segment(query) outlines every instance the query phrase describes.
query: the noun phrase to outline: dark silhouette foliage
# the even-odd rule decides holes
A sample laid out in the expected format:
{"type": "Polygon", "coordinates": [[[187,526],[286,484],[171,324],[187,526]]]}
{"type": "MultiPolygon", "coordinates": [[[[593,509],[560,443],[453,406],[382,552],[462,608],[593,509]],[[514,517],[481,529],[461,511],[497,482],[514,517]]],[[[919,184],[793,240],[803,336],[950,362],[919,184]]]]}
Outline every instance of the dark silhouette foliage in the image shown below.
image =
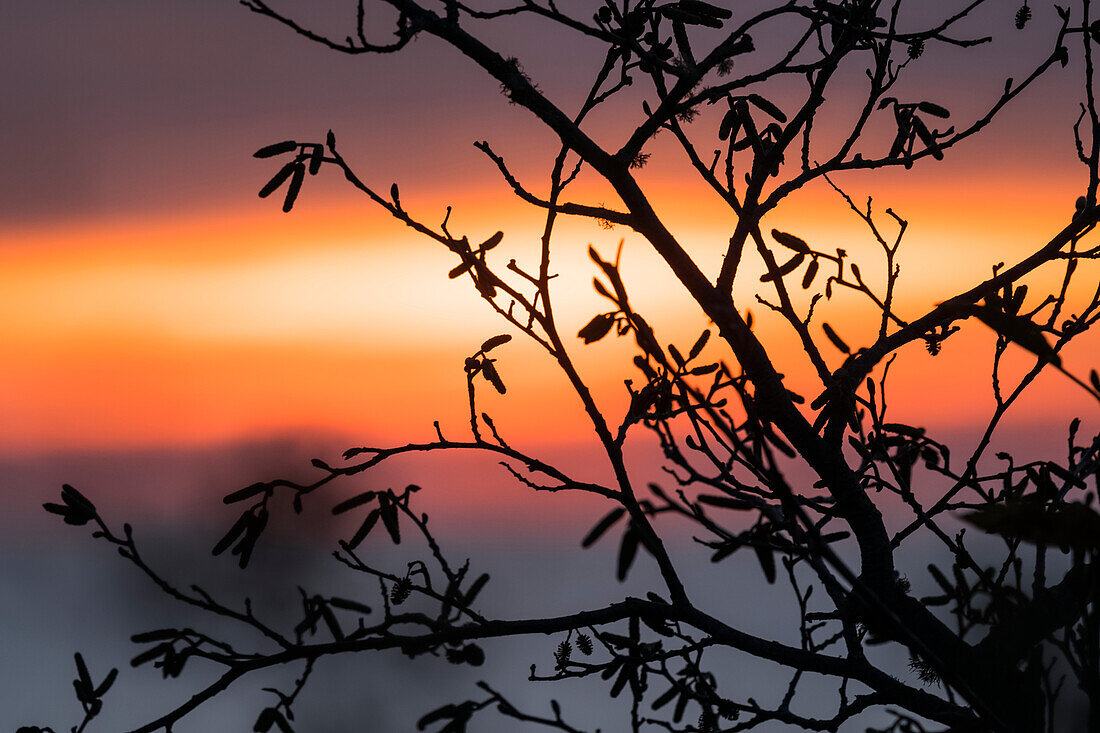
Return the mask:
{"type": "MultiPolygon", "coordinates": [[[[275,497],[289,497],[296,512],[308,501],[322,501],[359,522],[335,555],[348,569],[376,579],[379,593],[368,603],[303,590],[298,624],[282,630],[197,588],[177,589],[144,561],[130,526],[117,529],[70,485],[45,509],[93,532],[177,600],[257,631],[265,643],[246,648],[192,629],[162,628],[136,634],[133,662],[175,678],[195,658],[221,669],[220,677],[136,732],[166,731],[239,678],[273,666],[295,666],[302,675],[257,714],[254,731],[311,729],[293,718],[294,703],[327,655],[392,650],[475,669],[489,663],[483,639],[528,635],[549,636],[529,678],[541,682],[582,678],[630,704],[622,730],[733,731],[775,723],[811,730],[1013,732],[1100,729],[1100,517],[1096,510],[1100,437],[1083,434],[1080,418],[1068,425],[1066,456],[1023,461],[1005,452],[987,455],[1000,421],[1043,370],[1059,369],[1081,389],[1081,409],[1096,417],[1100,375],[1061,356],[1066,346],[1100,320],[1094,229],[1100,218],[1100,117],[1096,106],[1093,56],[1100,32],[1090,1],[1009,8],[980,0],[906,15],[903,0],[790,0],[751,12],[720,0],[619,0],[570,8],[554,0],[519,0],[476,7],[457,0],[378,0],[392,25],[380,28],[358,0],[358,22],[346,37],[327,37],[262,0],[241,0],[244,6],[313,42],[347,54],[396,53],[415,40],[447,44],[498,82],[504,95],[551,130],[559,140],[545,195],[519,179],[486,141],[476,143],[510,189],[544,216],[541,256],[533,269],[507,257],[507,233],[472,236],[427,223],[402,203],[396,183],[387,192],[360,177],[330,131],[323,142],[278,141],[255,152],[274,172],[259,196],[281,193],[290,212],[315,174],[336,173],[397,219],[454,253],[449,278],[465,278],[512,332],[489,337],[466,361],[470,434],[410,444],[353,448],[334,464],[317,459],[315,482],[259,482],[224,497],[240,514],[213,548],[247,565],[262,542],[275,497]],[[990,277],[918,314],[896,307],[897,253],[909,225],[898,213],[858,205],[839,184],[849,172],[922,166],[947,157],[1010,105],[1024,103],[1037,79],[1072,73],[1080,79],[1080,117],[1071,130],[1085,180],[1060,229],[1018,262],[994,264],[990,277]],[[428,526],[419,486],[340,493],[342,481],[398,456],[476,449],[499,459],[521,485],[536,491],[589,493],[608,503],[580,544],[617,543],[616,576],[624,580],[643,556],[656,563],[661,583],[647,594],[544,618],[499,618],[479,600],[490,577],[451,560],[428,526]],[[670,343],[636,310],[621,261],[590,247],[595,290],[607,303],[576,332],[558,323],[551,305],[553,234],[563,215],[629,228],[656,252],[713,325],[682,345],[670,343]],[[587,413],[615,481],[588,483],[512,444],[476,402],[481,389],[506,394],[506,347],[513,334],[539,346],[566,377],[587,413]],[[920,427],[892,419],[886,400],[889,364],[908,345],[921,344],[935,357],[962,328],[982,332],[994,342],[991,378],[994,409],[975,448],[965,453],[920,427]],[[1023,76],[997,84],[985,112],[965,119],[902,84],[940,51],[968,52],[990,40],[973,28],[1047,34],[1044,53],[1023,76]],[[676,519],[690,526],[702,562],[720,563],[739,553],[754,559],[768,584],[790,586],[800,623],[781,640],[743,631],[734,608],[701,604],[666,544],[676,519]],[[654,207],[637,175],[657,134],[674,140],[692,172],[731,212],[736,222],[719,269],[707,273],[654,207]],[[518,61],[480,40],[483,28],[526,18],[604,50],[584,99],[568,111],[551,100],[518,61]],[[866,262],[799,232],[774,229],[764,220],[792,194],[817,181],[831,186],[881,249],[881,262],[866,262]],[[598,405],[571,355],[575,349],[619,336],[636,346],[626,411],[619,416],[598,405]],[[789,325],[818,381],[811,395],[793,392],[745,306],[753,287],[757,304],[789,325]],[[732,650],[788,669],[790,683],[766,701],[746,696],[710,667],[715,650],[732,650]],[[669,469],[666,481],[642,489],[623,452],[626,436],[641,430],[654,435],[669,469]],[[843,290],[876,310],[877,327],[869,343],[824,320],[830,298],[843,290]],[[397,573],[374,565],[362,550],[366,541],[411,545],[419,556],[397,573]],[[583,170],[607,183],[619,198],[614,205],[570,201],[565,194],[583,170]],[[594,111],[620,103],[629,128],[623,139],[596,141],[588,123],[594,111]],[[827,679],[836,691],[824,715],[808,714],[797,701],[809,676],[827,679]],[[917,566],[900,566],[900,550],[918,539],[941,548],[917,566]],[[905,651],[915,676],[882,661],[875,644],[905,651]],[[1089,722],[1065,720],[1064,700],[1085,697],[1089,722]],[[1024,375],[1010,376],[1001,358],[1011,352],[1030,359],[1024,375]],[[844,135],[817,133],[839,104],[844,135]],[[1032,276],[1040,268],[1061,273],[1049,293],[1032,276]],[[757,285],[741,271],[755,257],[764,265],[757,285]],[[932,595],[917,596],[909,582],[918,578],[936,585],[932,595]],[[863,96],[836,89],[855,75],[863,96]]],[[[511,729],[587,730],[582,709],[521,710],[499,690],[479,681],[469,697],[423,713],[416,728],[434,733],[511,729]]],[[[83,731],[110,698],[115,672],[94,676],[77,653],[76,693],[84,709],[83,731]]]]}

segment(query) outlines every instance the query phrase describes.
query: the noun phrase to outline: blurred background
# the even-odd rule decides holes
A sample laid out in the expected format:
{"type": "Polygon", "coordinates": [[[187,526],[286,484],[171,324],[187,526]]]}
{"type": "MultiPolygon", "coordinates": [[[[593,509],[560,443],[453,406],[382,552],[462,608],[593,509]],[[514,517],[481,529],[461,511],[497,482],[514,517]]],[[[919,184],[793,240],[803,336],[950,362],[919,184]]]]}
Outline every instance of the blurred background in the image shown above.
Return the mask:
{"type": "MultiPolygon", "coordinates": [[[[322,141],[329,128],[361,177],[381,192],[397,181],[405,207],[428,225],[438,224],[452,206],[449,229],[479,242],[500,229],[499,262],[537,263],[540,217],[517,201],[473,142],[486,139],[532,189],[542,193],[556,142],[471,65],[426,37],[395,56],[349,58],[311,43],[229,1],[45,0],[7,4],[0,29],[0,88],[5,156],[0,172],[0,445],[0,594],[2,729],[33,723],[63,729],[79,719],[71,689],[72,653],[81,650],[98,675],[117,665],[124,673],[100,723],[106,731],[135,725],[188,696],[202,675],[164,683],[151,669],[129,670],[128,635],[186,617],[109,549],[40,510],[67,481],[92,498],[112,523],[132,522],[146,552],[180,582],[267,601],[275,617],[295,612],[298,582],[319,589],[361,584],[362,600],[373,604],[374,584],[346,576],[327,554],[350,529],[326,516],[332,493],[295,523],[280,522],[247,574],[207,552],[236,515],[219,497],[254,481],[312,476],[311,457],[335,461],[344,448],[432,439],[436,420],[449,438],[468,432],[463,361],[488,337],[505,331],[465,279],[447,280],[454,256],[384,215],[332,174],[309,179],[291,215],[255,195],[279,164],[251,158],[253,150],[278,140],[322,141]]],[[[911,222],[902,250],[898,308],[911,316],[1042,245],[1066,223],[1086,179],[1072,148],[1081,70],[1073,63],[1042,81],[977,138],[938,163],[836,181],[859,203],[873,195],[876,213],[889,207],[911,222]]],[[[583,554],[578,539],[607,508],[590,499],[531,494],[490,459],[461,458],[388,464],[336,491],[423,485],[420,504],[458,555],[495,574],[484,601],[505,614],[563,612],[646,590],[653,571],[641,562],[626,587],[614,584],[614,538],[583,554]]],[[[421,713],[471,692],[473,679],[446,666],[394,656],[334,662],[302,707],[303,730],[357,730],[367,716],[382,730],[406,730],[421,713]]],[[[493,353],[509,394],[478,397],[509,441],[583,478],[604,480],[607,471],[577,400],[535,347],[517,339],[493,353]]],[[[590,243],[609,258],[623,240],[623,273],[636,304],[665,341],[688,346],[707,324],[636,237],[586,221],[560,224],[554,260],[558,319],[568,335],[604,308],[591,287],[590,243]]],[[[975,444],[993,404],[988,381],[994,339],[982,326],[968,325],[934,359],[917,345],[895,362],[889,396],[893,419],[920,425],[962,451],[975,444]]],[[[1027,34],[1014,31],[1010,11],[974,20],[969,29],[999,39],[967,55],[953,47],[929,47],[897,95],[942,103],[960,120],[974,119],[996,100],[1007,77],[1020,77],[1048,51],[1055,12],[1038,6],[1027,34]]],[[[693,178],[667,136],[655,141],[651,162],[639,174],[660,213],[705,266],[716,270],[733,221],[693,178]]],[[[672,539],[700,596],[735,608],[747,627],[777,639],[793,633],[794,609],[766,587],[750,557],[711,568],[683,532],[672,539]]],[[[1079,388],[1052,371],[1011,412],[993,446],[1029,455],[1063,455],[1067,422],[1079,414],[1095,430],[1096,410],[1079,388]]],[[[485,34],[567,109],[577,103],[598,50],[519,21],[485,34]]],[[[882,282],[882,254],[838,195],[822,183],[798,192],[767,224],[847,251],[882,282]]],[[[481,678],[543,708],[548,695],[579,702],[574,724],[615,730],[626,705],[585,684],[548,690],[518,683],[532,662],[551,668],[554,639],[542,646],[501,645],[481,678]]],[[[631,345],[611,339],[575,352],[582,372],[610,415],[625,409],[631,345]]],[[[264,680],[243,682],[179,730],[247,730],[262,704],[264,680]]],[[[812,393],[812,375],[792,336],[757,306],[758,330],[794,389],[812,393]]],[[[823,305],[826,319],[854,346],[871,341],[878,323],[874,311],[846,293],[823,305]]],[[[354,21],[354,3],[285,3],[278,6],[341,38],[354,21]]],[[[612,145],[639,117],[640,92],[591,121],[595,138],[612,145]]],[[[855,68],[816,127],[824,142],[841,133],[863,73],[855,68]]],[[[663,478],[654,444],[643,436],[628,443],[638,484],[663,478]]],[[[1094,365],[1097,337],[1085,336],[1063,354],[1067,367],[1083,375],[1094,365]]],[[[766,694],[784,679],[730,659],[735,679],[766,694]]],[[[582,175],[571,197],[614,207],[614,193],[582,175]]],[[[738,281],[741,302],[750,303],[762,266],[748,260],[738,281]]],[[[400,569],[409,558],[376,541],[377,561],[400,569]]],[[[702,116],[692,129],[701,139],[716,132],[718,117],[702,116]]],[[[946,1],[912,9],[919,14],[950,12],[946,1]]],[[[777,103],[802,91],[795,86],[775,91],[777,103]]],[[[1030,366],[1012,354],[1009,371],[1030,366]]],[[[1059,275],[1037,272],[1040,287],[1059,275]]]]}

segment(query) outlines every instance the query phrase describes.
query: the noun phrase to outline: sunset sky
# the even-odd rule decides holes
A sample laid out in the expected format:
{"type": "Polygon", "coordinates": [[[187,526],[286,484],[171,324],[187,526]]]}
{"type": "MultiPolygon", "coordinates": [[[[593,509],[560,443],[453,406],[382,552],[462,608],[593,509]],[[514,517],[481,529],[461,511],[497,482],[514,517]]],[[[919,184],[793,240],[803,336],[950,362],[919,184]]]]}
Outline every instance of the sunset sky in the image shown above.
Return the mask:
{"type": "MultiPolygon", "coordinates": [[[[504,230],[500,261],[534,262],[542,220],[516,200],[472,142],[487,139],[537,191],[554,154],[553,140],[466,61],[426,37],[398,56],[349,58],[326,51],[228,1],[87,3],[54,0],[6,9],[0,54],[6,155],[0,178],[0,379],[0,453],[9,457],[209,445],[298,434],[327,436],[348,444],[430,438],[433,420],[458,437],[466,424],[462,359],[501,327],[465,280],[448,281],[453,256],[384,215],[332,173],[309,180],[291,215],[255,193],[277,166],[250,158],[256,147],[282,139],[321,140],[330,127],[362,177],[383,192],[396,180],[407,208],[428,223],[439,223],[448,204],[454,207],[450,228],[476,239],[504,230]]],[[[839,181],[858,202],[873,194],[877,212],[889,206],[912,222],[901,255],[900,308],[909,317],[1039,246],[1064,225],[1085,177],[1072,152],[1076,68],[1043,82],[976,141],[906,174],[855,175],[839,181]]],[[[638,238],[577,220],[561,225],[555,262],[561,329],[572,334],[600,309],[585,251],[590,242],[609,257],[623,236],[626,280],[663,340],[689,344],[705,323],[638,238]]],[[[989,411],[988,365],[994,339],[982,326],[968,325],[935,360],[914,347],[897,363],[891,403],[898,419],[961,432],[989,411]]],[[[533,347],[516,341],[497,352],[509,397],[484,396],[507,434],[530,445],[574,445],[590,437],[577,403],[533,347]]],[[[997,21],[1006,40],[979,52],[975,66],[959,66],[957,50],[917,62],[908,94],[938,101],[966,120],[994,100],[1006,77],[1021,74],[1045,48],[1035,40],[1053,21],[1037,10],[1033,35],[1012,36],[1011,12],[997,21]]],[[[666,139],[659,139],[651,166],[640,173],[666,221],[712,270],[733,221],[691,178],[666,139]]],[[[814,185],[765,222],[816,243],[846,247],[869,273],[883,271],[873,243],[834,191],[814,185]]],[[[515,51],[546,93],[568,105],[592,48],[561,50],[553,36],[536,45],[498,30],[492,36],[515,51]]],[[[1096,414],[1079,388],[1052,371],[1019,407],[1016,426],[1063,426],[1075,413],[1096,414]]],[[[605,405],[621,410],[631,351],[624,341],[583,348],[577,339],[578,360],[605,405]]],[[[793,388],[812,389],[792,337],[756,309],[761,332],[793,388]]],[[[838,297],[822,312],[854,346],[869,341],[875,321],[854,298],[838,297]]],[[[1090,336],[1065,353],[1067,366],[1086,375],[1098,341],[1090,336]]],[[[613,194],[582,178],[572,197],[614,205],[613,194]]],[[[761,266],[754,258],[739,281],[740,302],[750,304],[761,266]]],[[[596,117],[595,129],[610,146],[630,121],[596,117]]],[[[354,18],[336,14],[316,21],[325,29],[354,18]]]]}
{"type": "MultiPolygon", "coordinates": [[[[218,499],[254,481],[316,477],[310,458],[337,460],[346,447],[432,440],[435,420],[449,439],[469,438],[464,361],[487,337],[509,332],[465,278],[447,279],[456,258],[355,193],[333,168],[307,181],[291,214],[256,194],[281,163],[251,157],[263,145],[287,139],[322,142],[329,129],[361,178],[381,193],[397,182],[405,209],[434,227],[451,207],[449,230],[477,242],[503,230],[494,262],[536,266],[543,217],[518,200],[474,143],[485,139],[534,192],[543,195],[558,141],[470,62],[426,36],[396,55],[349,57],[322,48],[228,0],[21,0],[0,10],[0,117],[4,154],[0,170],[0,372],[0,627],[8,630],[0,686],[18,700],[0,708],[0,730],[69,714],[72,653],[79,649],[100,668],[126,665],[130,634],[153,625],[166,599],[110,549],[41,510],[67,481],[92,496],[112,527],[133,521],[148,558],[187,582],[221,581],[226,599],[249,593],[275,608],[296,606],[291,570],[322,587],[344,569],[327,557],[338,534],[327,506],[309,506],[292,534],[279,513],[249,574],[226,562],[208,565],[208,550],[237,514],[218,499]]],[[[1088,178],[1073,149],[1082,71],[1077,62],[1053,70],[974,139],[914,168],[837,176],[836,181],[861,205],[869,196],[888,235],[887,206],[908,220],[896,307],[909,320],[1040,247],[1068,223],[1088,178]]],[[[467,455],[387,464],[340,486],[339,491],[420,484],[448,553],[466,553],[495,577],[486,594],[506,616],[518,604],[554,609],[647,589],[654,567],[642,561],[624,586],[612,582],[616,543],[607,540],[581,553],[578,539],[609,506],[601,497],[529,491],[489,459],[467,455]]],[[[707,323],[657,257],[630,231],[567,218],[557,226],[553,260],[555,313],[584,379],[615,424],[628,403],[623,379],[637,378],[628,338],[584,346],[575,332],[608,305],[593,290],[589,244],[610,259],[623,241],[622,270],[634,304],[665,342],[687,350],[707,323]]],[[[996,337],[986,326],[968,321],[934,359],[919,342],[901,351],[891,368],[890,419],[928,428],[960,457],[973,447],[994,407],[989,378],[996,337]]],[[[503,398],[483,383],[478,402],[512,444],[588,480],[607,480],[607,467],[576,397],[538,348],[519,337],[492,353],[509,392],[503,398]]],[[[1013,29],[1014,4],[990,3],[990,13],[958,30],[998,39],[972,51],[930,44],[895,95],[944,105],[960,127],[984,114],[1011,76],[1020,80],[1047,52],[1058,23],[1051,3],[1032,3],[1035,15],[1025,34],[1013,29]]],[[[408,729],[437,696],[467,694],[403,659],[320,683],[318,730],[335,729],[367,710],[382,729],[408,729]]],[[[695,178],[669,134],[647,147],[653,158],[637,175],[659,214],[706,271],[716,275],[735,220],[695,178]]],[[[1070,419],[1083,417],[1082,435],[1100,431],[1098,403],[1063,375],[1049,368],[1006,418],[990,449],[1062,461],[1070,419]]],[[[504,56],[516,56],[542,91],[570,114],[582,99],[600,49],[511,19],[482,34],[504,56]]],[[[845,248],[872,284],[884,282],[882,253],[844,201],[822,181],[795,194],[762,222],[826,249],[845,248]]],[[[701,596],[771,634],[795,604],[771,602],[755,562],[744,553],[724,565],[685,561],[686,577],[723,577],[701,596]]],[[[795,335],[755,300],[764,266],[754,252],[743,263],[734,291],[789,387],[811,398],[820,391],[795,335]]],[[[879,314],[848,292],[815,310],[815,335],[828,320],[853,348],[872,342],[879,314]]],[[[147,668],[130,676],[108,715],[147,715],[184,693],[147,668]]],[[[841,135],[867,79],[855,65],[846,69],[813,128],[823,146],[841,135]]],[[[341,39],[354,28],[355,0],[281,0],[276,6],[341,39]]],[[[641,82],[617,105],[591,116],[589,134],[613,151],[641,118],[641,82]]],[[[651,441],[631,438],[625,449],[636,485],[667,478],[651,441]]],[[[1100,336],[1091,332],[1062,352],[1065,367],[1081,377],[1100,365],[1100,336]]],[[[197,716],[195,730],[246,729],[255,717],[249,699],[228,695],[220,725],[197,716]]],[[[616,208],[615,193],[583,173],[567,198],[616,208]]],[[[705,154],[714,148],[721,111],[715,106],[688,128],[705,154]]],[[[947,15],[964,1],[909,2],[902,23],[947,15]]],[[[1082,264],[1066,311],[1073,313],[1100,277],[1100,262],[1082,264]]],[[[868,133],[869,152],[890,146],[892,115],[881,111],[868,133]]],[[[423,547],[389,548],[377,534],[372,552],[395,569],[423,547]]],[[[805,92],[800,80],[767,90],[789,112],[805,92]]],[[[1028,306],[1057,286],[1059,270],[1035,272],[1028,306]]],[[[518,655],[491,671],[518,682],[531,661],[518,655]]],[[[1036,359],[1012,346],[1004,373],[1022,375],[1036,359]]],[[[783,30],[754,37],[763,54],[783,47],[783,30]]],[[[721,0],[740,15],[775,2],[721,0]]],[[[925,566],[924,536],[902,548],[925,566]]],[[[739,670],[738,685],[781,684],[739,670]]],[[[732,360],[712,338],[705,356],[732,360]]],[[[591,14],[593,0],[557,0],[591,14]]],[[[834,369],[844,356],[819,339],[834,369]]],[[[600,687],[594,711],[612,712],[600,687]]],[[[802,308],[810,296],[793,284],[802,308]]]]}

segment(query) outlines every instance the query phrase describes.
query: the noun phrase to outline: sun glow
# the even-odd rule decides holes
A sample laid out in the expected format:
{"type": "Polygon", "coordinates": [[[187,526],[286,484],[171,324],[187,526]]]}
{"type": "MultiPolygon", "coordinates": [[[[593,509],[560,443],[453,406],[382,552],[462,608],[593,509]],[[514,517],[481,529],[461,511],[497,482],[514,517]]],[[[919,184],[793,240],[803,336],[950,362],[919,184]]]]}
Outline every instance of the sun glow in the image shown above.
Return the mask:
{"type": "MultiPolygon", "coordinates": [[[[262,207],[158,219],[98,222],[0,232],[0,332],[9,354],[0,367],[6,389],[0,401],[0,441],[7,450],[193,442],[307,428],[352,435],[421,437],[435,418],[460,430],[467,416],[462,361],[485,337],[508,330],[463,278],[447,279],[455,257],[438,245],[356,202],[337,201],[298,207],[289,217],[262,207]]],[[[1025,203],[1038,214],[999,228],[1006,211],[1025,206],[994,188],[966,185],[965,205],[947,206],[961,193],[941,190],[888,190],[873,203],[877,218],[891,237],[897,226],[881,212],[889,204],[911,222],[898,258],[903,270],[897,303],[902,312],[915,313],[989,272],[997,261],[1014,261],[1054,234],[1068,186],[1046,188],[1025,203]]],[[[558,323],[567,337],[609,304],[593,292],[589,244],[611,259],[622,241],[622,270],[636,307],[655,325],[662,340],[688,345],[707,324],[660,260],[629,230],[604,231],[590,221],[563,220],[555,234],[553,295],[558,323]]],[[[918,349],[898,362],[892,405],[943,422],[973,422],[986,407],[987,372],[969,368],[974,354],[991,350],[989,335],[971,327],[934,361],[918,349]],[[941,414],[928,414],[930,389],[940,398],[932,403],[941,414]]],[[[576,400],[539,348],[516,341],[498,354],[509,396],[485,398],[517,434],[531,440],[568,441],[590,434],[576,400]],[[547,411],[547,393],[564,395],[547,411]]],[[[875,283],[884,281],[882,252],[865,227],[832,190],[813,190],[791,203],[798,218],[777,215],[765,224],[797,234],[820,248],[843,247],[875,283]]],[[[506,237],[493,256],[536,271],[542,226],[522,205],[471,189],[454,205],[472,239],[502,228],[506,237]]],[[[655,205],[705,269],[717,270],[732,222],[715,204],[667,181],[656,185],[655,205]]],[[[768,297],[758,256],[748,254],[737,280],[738,303],[757,313],[759,334],[770,344],[793,389],[815,390],[798,342],[754,300],[757,291],[768,297]]],[[[606,404],[623,406],[632,353],[627,339],[610,339],[588,348],[576,342],[576,361],[606,404]]],[[[858,346],[873,336],[878,315],[850,293],[839,293],[818,312],[858,346]]],[[[1046,400],[1028,402],[1032,411],[1079,400],[1074,387],[1054,374],[1040,381],[1046,400]]],[[[1088,343],[1081,342],[1066,358],[1086,369],[1088,343]]],[[[808,303],[808,293],[791,284],[796,302],[808,303]]],[[[1048,285],[1060,275],[1052,270],[1038,275],[1048,285]]]]}

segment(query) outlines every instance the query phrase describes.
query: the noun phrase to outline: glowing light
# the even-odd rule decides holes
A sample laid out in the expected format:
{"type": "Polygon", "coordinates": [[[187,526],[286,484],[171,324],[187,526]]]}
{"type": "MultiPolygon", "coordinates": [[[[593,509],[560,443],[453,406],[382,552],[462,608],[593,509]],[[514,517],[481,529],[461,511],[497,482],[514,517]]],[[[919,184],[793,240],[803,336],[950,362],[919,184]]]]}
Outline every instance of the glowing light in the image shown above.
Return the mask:
{"type": "MultiPolygon", "coordinates": [[[[6,450],[205,441],[243,435],[310,428],[350,435],[421,436],[435,418],[460,430],[467,417],[461,361],[487,336],[506,330],[465,278],[446,279],[455,258],[443,248],[358,203],[340,200],[301,208],[288,217],[265,209],[191,216],[0,231],[0,335],[10,354],[0,365],[0,441],[6,450]]],[[[1026,203],[1041,214],[1017,222],[1004,215],[1025,202],[966,182],[965,190],[891,189],[874,200],[876,213],[890,205],[912,222],[899,256],[903,271],[896,305],[911,314],[981,277],[999,260],[1013,261],[1040,245],[1064,217],[1053,207],[1065,199],[1068,184],[1043,188],[1026,203]]],[[[595,269],[586,252],[591,242],[609,259],[623,239],[622,268],[635,305],[657,329],[660,339],[687,345],[707,325],[660,259],[628,230],[604,231],[590,221],[563,220],[558,229],[552,265],[556,317],[566,338],[610,304],[591,290],[595,269]]],[[[972,367],[973,357],[991,344],[991,336],[975,326],[949,343],[937,361],[915,348],[896,365],[891,407],[920,419],[970,423],[987,407],[988,374],[972,367]]],[[[500,354],[508,398],[485,397],[514,435],[541,441],[576,441],[591,433],[565,383],[538,348],[516,341],[500,354]],[[548,389],[564,395],[547,410],[548,389]]],[[[883,281],[881,251],[867,230],[832,190],[802,191],[790,217],[765,222],[824,248],[844,248],[875,284],[883,281]]],[[[497,191],[470,190],[456,204],[454,226],[476,238],[502,227],[506,239],[492,255],[535,272],[542,226],[519,202],[500,204],[497,191]]],[[[711,198],[666,180],[655,183],[654,204],[708,272],[716,272],[733,222],[711,198]]],[[[814,392],[812,372],[789,329],[753,300],[757,291],[769,298],[758,256],[749,252],[737,279],[737,302],[752,309],[792,388],[814,392]]],[[[622,410],[626,393],[622,380],[631,376],[629,340],[608,339],[595,346],[575,349],[576,361],[605,405],[622,410]]],[[[859,297],[844,291],[818,311],[857,346],[873,339],[878,317],[859,297]]],[[[1033,412],[1081,398],[1057,376],[1040,381],[1045,399],[1024,404],[1033,412]]],[[[1087,343],[1066,355],[1086,367],[1087,343]]],[[[811,294],[793,285],[794,297],[804,308],[811,294]]],[[[1051,285],[1060,274],[1050,267],[1039,278],[1051,285]]]]}

